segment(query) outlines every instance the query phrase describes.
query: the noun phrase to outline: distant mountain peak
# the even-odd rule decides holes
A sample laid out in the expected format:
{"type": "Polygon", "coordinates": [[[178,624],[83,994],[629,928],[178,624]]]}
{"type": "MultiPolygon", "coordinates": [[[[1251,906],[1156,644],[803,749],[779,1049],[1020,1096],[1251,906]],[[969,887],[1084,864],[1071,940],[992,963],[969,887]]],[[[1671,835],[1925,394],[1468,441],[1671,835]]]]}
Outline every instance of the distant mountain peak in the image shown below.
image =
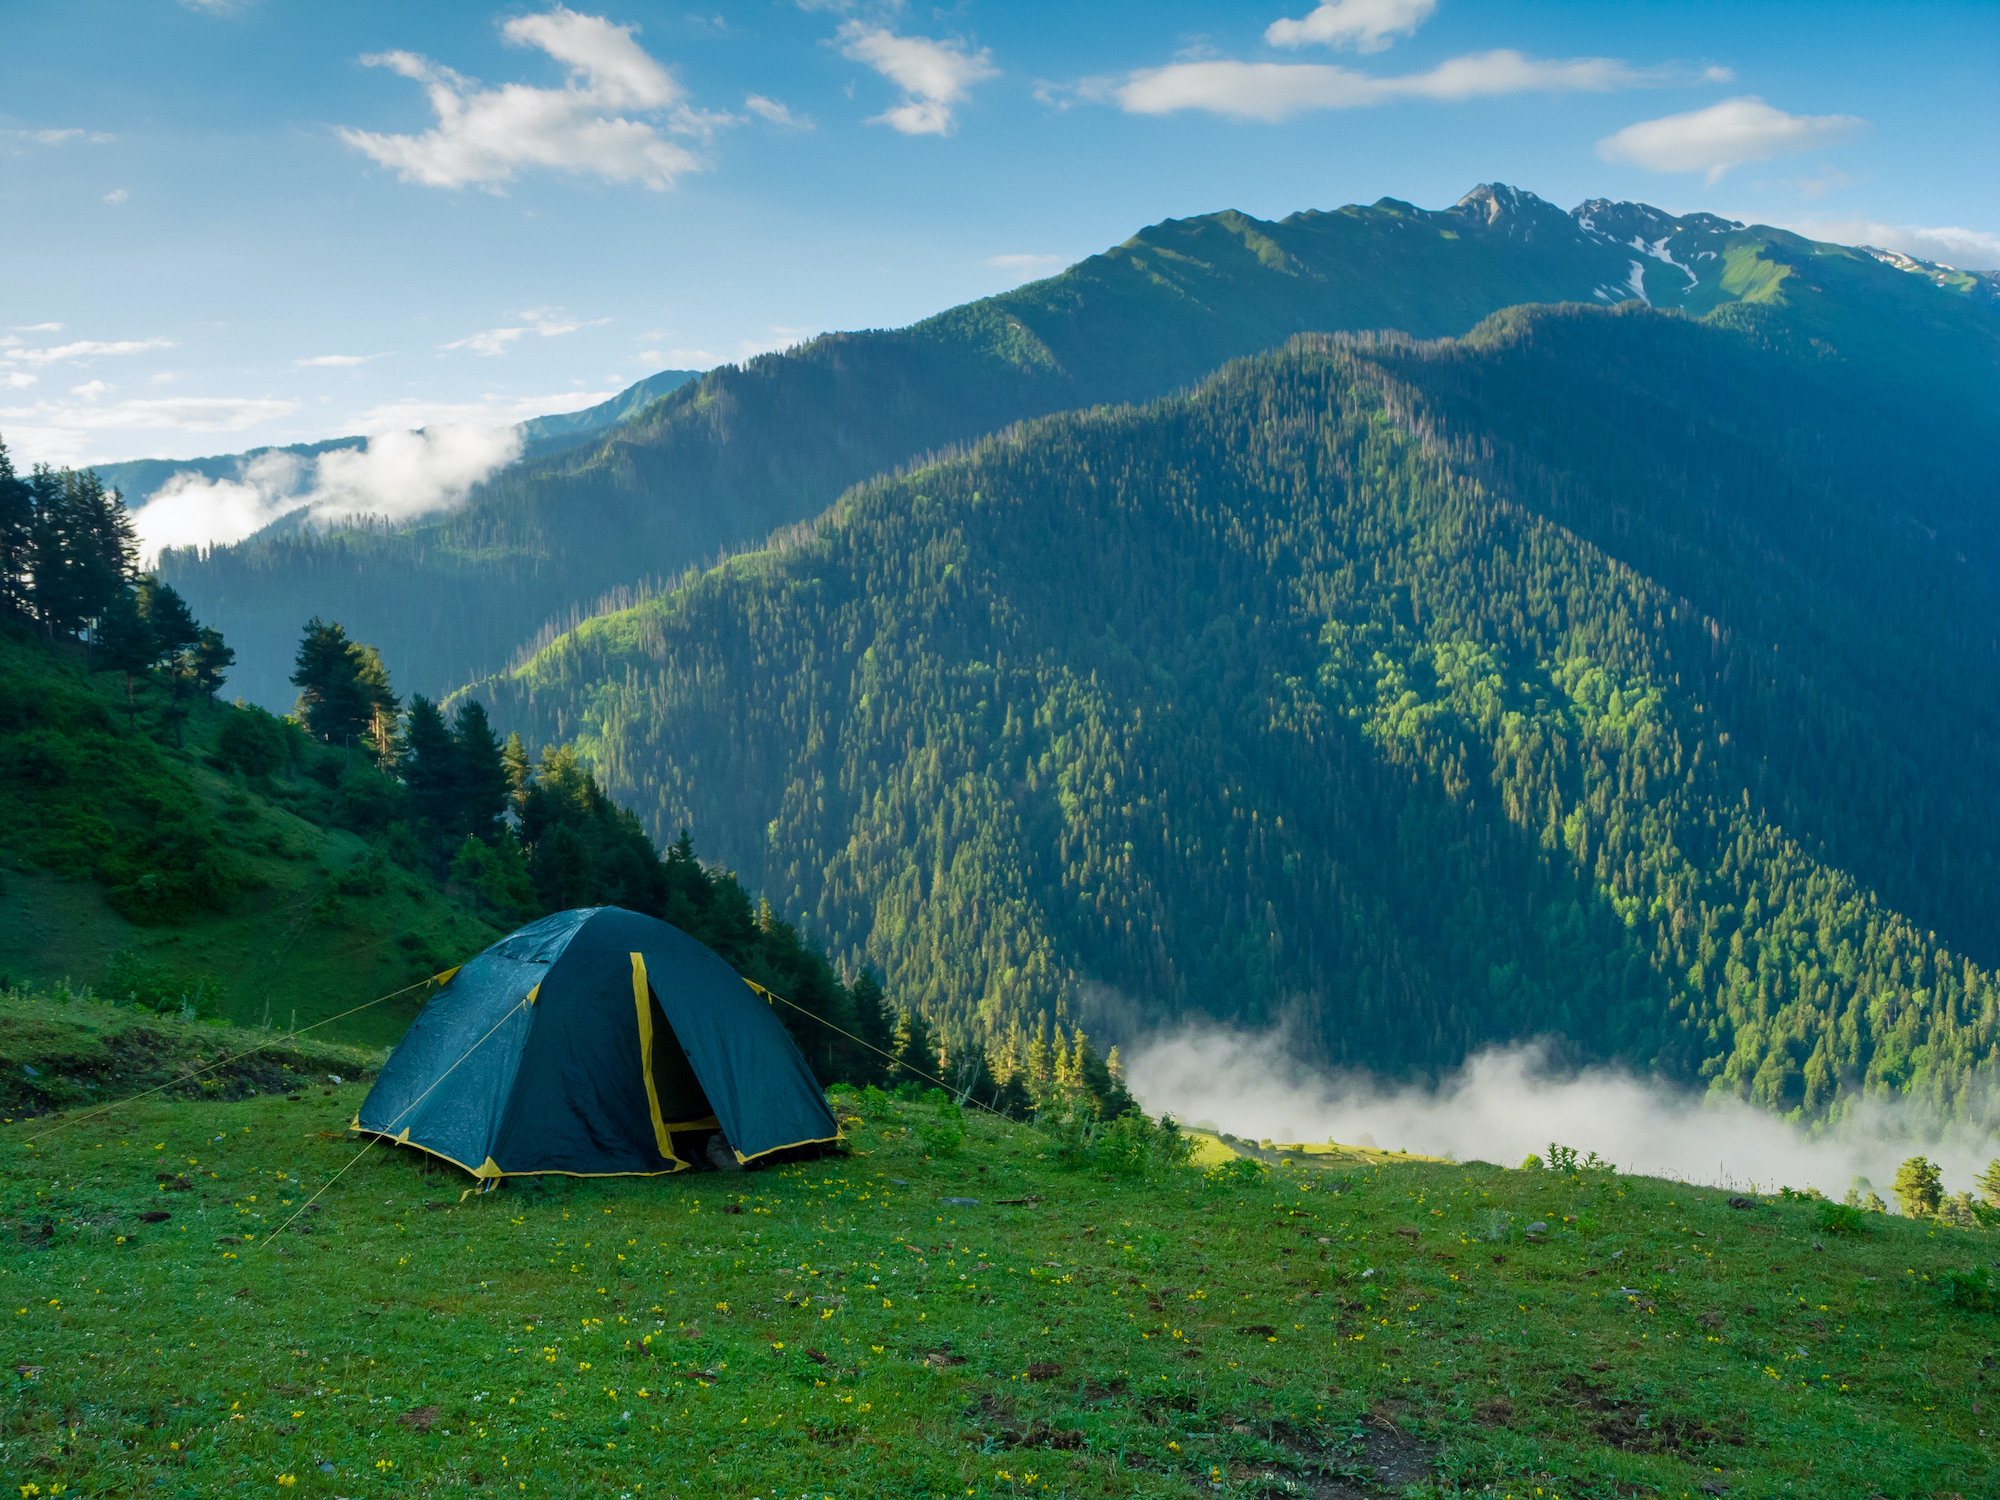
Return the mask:
{"type": "Polygon", "coordinates": [[[1564,217],[1561,210],[1532,192],[1502,183],[1481,183],[1463,196],[1448,212],[1465,216],[1486,227],[1510,235],[1519,231],[1523,238],[1531,238],[1535,227],[1564,217]]]}

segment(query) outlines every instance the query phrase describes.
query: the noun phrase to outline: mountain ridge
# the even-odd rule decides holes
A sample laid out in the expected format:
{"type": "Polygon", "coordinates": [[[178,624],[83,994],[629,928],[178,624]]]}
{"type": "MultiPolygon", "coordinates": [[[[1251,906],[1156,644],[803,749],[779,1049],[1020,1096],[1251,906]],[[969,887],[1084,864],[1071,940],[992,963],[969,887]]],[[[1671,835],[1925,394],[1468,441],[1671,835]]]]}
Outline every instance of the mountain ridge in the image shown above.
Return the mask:
{"type": "Polygon", "coordinates": [[[818,514],[851,484],[1028,418],[1064,409],[1150,399],[1194,383],[1227,360],[1277,345],[1298,332],[1394,328],[1421,338],[1463,333],[1500,308],[1526,302],[1615,301],[1636,290],[1653,305],[1763,319],[1767,336],[1865,342],[1877,364],[1894,364],[1956,409],[1951,383],[1991,351],[2000,322],[1972,299],[1860,252],[1698,214],[1675,219],[1642,205],[1568,214],[1527,192],[1490,183],[1435,212],[1392,200],[1260,221],[1233,211],[1159,223],[1053,277],[892,330],[828,334],[796,349],[709,372],[593,442],[503,471],[454,513],[382,533],[349,531],[164,557],[162,571],[236,641],[268,641],[243,658],[238,679],[254,701],[285,703],[288,639],[302,610],[340,619],[402,664],[407,684],[435,694],[501,667],[551,619],[569,620],[620,588],[659,583],[818,514]],[[1899,353],[1900,330],[1920,322],[1945,350],[1942,361],[1899,353]],[[1800,266],[1831,279],[1832,294],[1804,294],[1800,266]],[[1635,254],[1625,239],[1647,236],[1659,253],[1635,254]]]}

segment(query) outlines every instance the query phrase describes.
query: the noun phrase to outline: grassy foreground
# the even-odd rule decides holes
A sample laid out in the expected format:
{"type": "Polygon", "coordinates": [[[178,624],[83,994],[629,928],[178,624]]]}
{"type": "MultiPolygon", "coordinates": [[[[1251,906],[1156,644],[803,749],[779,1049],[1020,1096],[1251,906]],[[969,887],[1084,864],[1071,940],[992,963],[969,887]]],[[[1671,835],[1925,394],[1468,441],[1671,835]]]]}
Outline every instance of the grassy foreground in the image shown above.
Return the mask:
{"type": "Polygon", "coordinates": [[[1048,1134],[988,1119],[970,1119],[957,1156],[925,1155],[930,1108],[836,1094],[854,1154],[744,1175],[509,1182],[501,1192],[460,1200],[468,1179],[404,1151],[359,1148],[344,1131],[367,1086],[297,1076],[292,1095],[138,1103],[46,1133],[60,1116],[0,1125],[0,1310],[9,1325],[0,1479],[24,1496],[429,1495],[478,1488],[535,1495],[813,1497],[1054,1495],[1943,1496],[1993,1493],[1990,1400],[2000,1321],[1948,1305],[1942,1275],[1994,1256],[1991,1237],[1872,1215],[1859,1235],[1821,1234],[1807,1202],[1753,1202],[1659,1180],[1432,1163],[1215,1163],[1125,1176],[1057,1164],[1048,1134]],[[265,1238],[345,1167],[316,1204],[266,1245],[265,1238]]]}

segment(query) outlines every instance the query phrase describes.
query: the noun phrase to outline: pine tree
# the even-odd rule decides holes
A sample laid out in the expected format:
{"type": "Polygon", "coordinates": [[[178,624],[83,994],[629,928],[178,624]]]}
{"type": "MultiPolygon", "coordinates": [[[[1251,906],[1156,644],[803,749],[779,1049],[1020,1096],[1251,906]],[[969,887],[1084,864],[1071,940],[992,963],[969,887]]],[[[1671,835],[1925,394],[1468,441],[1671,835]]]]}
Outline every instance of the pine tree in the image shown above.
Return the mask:
{"type": "Polygon", "coordinates": [[[939,1069],[938,1050],[927,1021],[919,1010],[913,1008],[904,1012],[894,1075],[896,1082],[911,1081],[927,1085],[935,1082],[939,1069]]]}
{"type": "Polygon", "coordinates": [[[226,644],[220,631],[205,626],[200,629],[198,642],[191,654],[192,680],[196,690],[213,701],[218,690],[227,680],[227,673],[235,661],[235,651],[226,644]]]}
{"type": "Polygon", "coordinates": [[[138,547],[131,520],[118,491],[106,489],[94,471],[86,470],[80,474],[64,471],[63,502],[69,514],[66,531],[71,545],[70,574],[73,603],[83,619],[99,619],[136,579],[138,547]]]}
{"type": "Polygon", "coordinates": [[[1897,1199],[1899,1212],[1908,1217],[1927,1218],[1935,1216],[1942,1201],[1941,1169],[1935,1164],[1920,1155],[1905,1160],[1892,1184],[1892,1191],[1897,1199]]]}
{"type": "Polygon", "coordinates": [[[518,820],[522,812],[527,792],[533,778],[533,768],[519,732],[510,732],[502,750],[502,759],[506,769],[508,788],[508,808],[518,820]]]}
{"type": "Polygon", "coordinates": [[[365,737],[378,767],[387,770],[395,764],[399,752],[398,735],[401,718],[401,699],[392,691],[388,670],[374,645],[349,646],[354,662],[354,681],[360,709],[366,720],[365,737]]]}
{"type": "Polygon", "coordinates": [[[1984,1202],[1993,1207],[2000,1208],[2000,1157],[1990,1161],[1982,1173],[1975,1178],[1975,1186],[1984,1202]]]}
{"type": "Polygon", "coordinates": [[[492,731],[485,708],[478,702],[470,699],[459,707],[454,724],[457,793],[454,828],[481,839],[492,839],[508,808],[510,791],[510,772],[501,746],[492,731]]]}
{"type": "Polygon", "coordinates": [[[27,482],[18,476],[4,441],[0,441],[0,616],[25,617],[29,612],[31,597],[30,546],[34,518],[33,491],[27,482]]]}
{"type": "MultiPolygon", "coordinates": [[[[895,1034],[885,995],[872,967],[864,967],[849,991],[850,1003],[855,1023],[854,1030],[866,1047],[856,1061],[861,1081],[874,1082],[886,1077],[894,1056],[895,1034]]],[[[675,849],[678,854],[688,837],[685,828],[675,849]]]]}
{"type": "Polygon", "coordinates": [[[1026,1084],[1038,1104],[1050,1100],[1056,1091],[1055,1060],[1056,1049],[1051,1044],[1046,1018],[1039,1022],[1027,1049],[1026,1066],[1026,1084]]]}
{"type": "Polygon", "coordinates": [[[182,730],[187,711],[182,705],[183,690],[193,681],[194,669],[192,654],[201,641],[201,628],[183,598],[172,586],[149,574],[139,578],[135,590],[138,607],[154,634],[158,660],[165,666],[171,698],[166,712],[173,725],[176,748],[182,745],[182,730]]]}
{"type": "Polygon", "coordinates": [[[349,744],[369,727],[376,707],[359,683],[360,661],[341,624],[325,622],[316,616],[307,623],[296,656],[291,682],[300,689],[298,716],[312,736],[329,745],[349,744]]]}
{"type": "Polygon", "coordinates": [[[97,664],[101,669],[121,671],[125,675],[128,709],[128,728],[136,732],[136,679],[159,659],[158,642],[148,622],[141,613],[132,590],[122,590],[107,603],[97,631],[97,664]]]}
{"type": "Polygon", "coordinates": [[[459,794],[459,763],[453,738],[438,708],[425,696],[414,695],[410,701],[404,738],[405,746],[402,774],[412,813],[431,827],[435,839],[445,838],[454,825],[454,814],[459,794]]]}

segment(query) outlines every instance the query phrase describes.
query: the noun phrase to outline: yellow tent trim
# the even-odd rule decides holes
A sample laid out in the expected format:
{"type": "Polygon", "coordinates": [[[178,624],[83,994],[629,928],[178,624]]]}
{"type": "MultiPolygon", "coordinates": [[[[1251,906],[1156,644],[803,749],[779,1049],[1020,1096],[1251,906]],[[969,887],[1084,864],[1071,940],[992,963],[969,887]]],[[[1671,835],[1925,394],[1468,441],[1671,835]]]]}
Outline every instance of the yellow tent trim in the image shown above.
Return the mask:
{"type": "Polygon", "coordinates": [[[525,998],[523,1003],[527,1006],[531,1007],[537,1002],[540,986],[538,982],[530,991],[525,998]]]}
{"type": "Polygon", "coordinates": [[[432,977],[432,983],[441,987],[449,983],[461,969],[464,965],[458,965],[441,972],[432,977]]]}
{"type": "Polygon", "coordinates": [[[581,1178],[669,1175],[687,1168],[687,1163],[676,1160],[675,1165],[661,1171],[640,1171],[597,1173],[584,1173],[552,1169],[529,1171],[509,1171],[501,1167],[489,1156],[480,1167],[475,1168],[447,1154],[407,1138],[407,1128],[399,1137],[361,1127],[357,1124],[354,1128],[392,1144],[407,1145],[447,1162],[482,1180],[519,1176],[560,1175],[581,1178]]]}
{"type": "Polygon", "coordinates": [[[635,1004],[639,1034],[639,1057],[649,1110],[659,1154],[678,1168],[685,1165],[673,1150],[670,1128],[662,1114],[651,1064],[654,1039],[649,988],[643,955],[633,951],[631,957],[635,1004]]]}
{"type": "Polygon", "coordinates": [[[823,1144],[837,1142],[845,1138],[837,1133],[834,1137],[812,1138],[777,1146],[749,1155],[732,1150],[740,1164],[746,1165],[752,1161],[772,1153],[810,1144],[823,1144]]]}

